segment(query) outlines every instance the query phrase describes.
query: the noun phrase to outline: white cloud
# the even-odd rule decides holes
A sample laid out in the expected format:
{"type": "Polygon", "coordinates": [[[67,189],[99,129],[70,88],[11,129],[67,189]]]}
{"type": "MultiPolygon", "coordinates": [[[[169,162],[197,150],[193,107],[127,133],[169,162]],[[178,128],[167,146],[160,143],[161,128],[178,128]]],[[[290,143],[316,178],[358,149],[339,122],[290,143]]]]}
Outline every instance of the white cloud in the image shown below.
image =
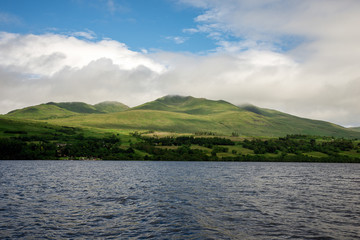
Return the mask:
{"type": "Polygon", "coordinates": [[[188,40],[188,38],[179,36],[169,36],[165,38],[168,40],[170,40],[176,43],[177,44],[181,44],[188,40]]]}
{"type": "Polygon", "coordinates": [[[91,42],[73,37],[53,34],[45,35],[20,35],[5,33],[0,34],[0,108],[3,113],[18,107],[50,101],[82,101],[93,103],[105,100],[117,100],[132,106],[151,100],[166,94],[178,94],[226,100],[235,104],[250,103],[263,107],[273,108],[300,116],[330,121],[343,125],[360,126],[360,47],[360,32],[357,25],[360,21],[360,2],[349,0],[296,0],[292,1],[284,0],[230,0],[226,1],[214,0],[181,0],[187,3],[204,9],[204,13],[196,19],[197,28],[183,30],[184,34],[206,33],[218,43],[217,49],[201,56],[195,54],[164,52],[149,53],[145,50],[138,52],[131,51],[123,44],[109,39],[95,42],[91,42]],[[298,40],[296,44],[288,43],[291,38],[298,40]],[[234,37],[231,41],[226,38],[230,35],[234,37]],[[281,48],[285,44],[290,45],[285,49],[281,48]]]}
{"type": "Polygon", "coordinates": [[[195,28],[189,28],[181,30],[185,33],[190,33],[191,34],[200,32],[199,31],[199,30],[195,28]]]}
{"type": "Polygon", "coordinates": [[[76,32],[72,33],[71,35],[75,37],[80,37],[90,40],[92,40],[96,38],[96,34],[92,31],[90,30],[86,30],[88,31],[76,32]]]}
{"type": "MultiPolygon", "coordinates": [[[[246,60],[232,77],[241,76],[247,72],[247,79],[239,89],[238,99],[244,101],[278,109],[302,116],[332,121],[344,125],[360,125],[358,118],[360,106],[360,95],[354,90],[360,81],[360,50],[359,46],[360,34],[358,27],[360,20],[360,2],[356,0],[345,0],[341,1],[333,0],[296,0],[292,1],[284,0],[180,0],[180,2],[204,9],[204,13],[194,19],[198,25],[192,33],[201,32],[206,33],[217,41],[219,46],[216,52],[246,56],[246,60]],[[268,64],[247,64],[254,61],[252,57],[247,56],[246,52],[257,51],[256,61],[263,61],[268,64]],[[280,62],[274,65],[268,61],[269,53],[279,57],[280,62]],[[281,59],[286,59],[294,63],[295,68],[283,65],[281,59]],[[230,41],[226,40],[228,36],[237,37],[238,41],[230,41]]],[[[231,95],[231,90],[225,94],[225,89],[223,95],[236,101],[231,95]]],[[[223,69],[224,74],[233,71],[229,69],[223,69]]]]}
{"type": "Polygon", "coordinates": [[[130,51],[124,44],[111,40],[104,40],[96,42],[81,40],[74,37],[54,34],[38,35],[21,35],[2,32],[0,36],[0,87],[0,108],[2,113],[21,107],[51,101],[84,101],[90,103],[95,103],[106,100],[117,100],[129,104],[142,104],[145,98],[157,91],[152,88],[154,78],[166,70],[166,67],[158,63],[141,53],[130,51]]]}
{"type": "Polygon", "coordinates": [[[81,40],[74,37],[54,34],[38,35],[22,35],[7,33],[0,33],[0,47],[1,51],[0,60],[0,64],[10,70],[31,74],[51,75],[59,71],[65,67],[76,68],[81,68],[87,65],[92,61],[104,58],[111,59],[120,69],[129,70],[136,68],[141,65],[145,66],[158,73],[164,70],[163,66],[146,57],[139,53],[131,51],[124,44],[111,40],[104,40],[97,42],[90,42],[81,40]]]}

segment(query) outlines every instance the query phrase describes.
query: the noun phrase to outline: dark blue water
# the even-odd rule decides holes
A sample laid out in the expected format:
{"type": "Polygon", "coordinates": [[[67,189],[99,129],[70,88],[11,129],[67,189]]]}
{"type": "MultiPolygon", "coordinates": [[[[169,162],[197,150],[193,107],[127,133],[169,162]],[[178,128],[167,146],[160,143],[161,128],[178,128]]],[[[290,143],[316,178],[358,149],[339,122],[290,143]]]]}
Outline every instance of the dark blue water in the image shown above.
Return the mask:
{"type": "Polygon", "coordinates": [[[360,164],[273,163],[157,162],[135,162],[55,161],[0,161],[0,239],[88,239],[92,238],[115,239],[316,239],[355,239],[360,237],[360,164]]]}

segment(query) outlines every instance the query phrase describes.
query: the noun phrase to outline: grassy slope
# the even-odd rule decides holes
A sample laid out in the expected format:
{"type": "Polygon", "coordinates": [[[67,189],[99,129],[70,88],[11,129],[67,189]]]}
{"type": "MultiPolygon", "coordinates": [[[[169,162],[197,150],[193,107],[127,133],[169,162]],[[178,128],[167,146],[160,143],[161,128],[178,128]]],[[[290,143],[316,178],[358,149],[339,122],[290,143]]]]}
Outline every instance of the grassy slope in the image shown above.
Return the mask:
{"type": "Polygon", "coordinates": [[[4,116],[0,116],[0,137],[8,137],[31,136],[49,136],[58,133],[63,129],[63,127],[35,121],[27,120],[15,119],[4,116]]]}
{"type": "Polygon", "coordinates": [[[133,142],[137,142],[137,139],[131,136],[129,136],[128,131],[115,131],[110,129],[94,128],[90,128],[79,126],[81,128],[76,128],[73,133],[67,133],[69,129],[64,126],[60,124],[50,124],[46,122],[42,122],[29,120],[17,119],[11,117],[5,116],[0,116],[0,138],[9,137],[29,137],[33,136],[40,137],[45,139],[49,137],[58,136],[57,138],[61,138],[62,135],[68,140],[78,134],[82,134],[86,137],[97,137],[101,138],[108,135],[117,134],[121,138],[123,142],[123,146],[129,146],[129,139],[133,142]]]}
{"type": "Polygon", "coordinates": [[[81,102],[63,102],[59,103],[49,102],[51,103],[47,103],[47,105],[54,105],[72,112],[79,113],[100,113],[94,106],[81,102]]]}
{"type": "Polygon", "coordinates": [[[360,127],[353,127],[349,129],[355,131],[360,132],[360,127]]]}
{"type": "Polygon", "coordinates": [[[11,112],[6,115],[14,118],[25,119],[39,120],[43,120],[55,118],[65,118],[73,116],[79,115],[78,113],[71,111],[52,104],[40,104],[42,105],[33,106],[17,110],[15,110],[11,112]]]}
{"type": "Polygon", "coordinates": [[[17,117],[35,119],[46,119],[47,122],[58,125],[83,127],[103,132],[127,132],[135,130],[148,130],[183,133],[210,132],[228,136],[235,131],[241,136],[265,136],[270,137],[283,136],[287,134],[302,134],[326,136],[347,137],[355,138],[360,137],[360,133],[327,122],[311,120],[297,117],[276,111],[249,106],[238,107],[227,102],[223,101],[214,101],[200,98],[173,96],[167,96],[125,111],[105,114],[83,114],[72,112],[65,112],[69,110],[62,108],[54,108],[58,105],[53,105],[50,110],[41,108],[49,107],[49,105],[41,105],[40,113],[47,111],[52,113],[48,115],[31,112],[27,114],[26,109],[16,111],[17,117]],[[63,114],[62,117],[57,117],[60,110],[63,114]]]}
{"type": "Polygon", "coordinates": [[[3,137],[18,136],[23,134],[18,134],[15,132],[21,132],[33,134],[38,134],[49,131],[45,128],[45,125],[40,123],[34,123],[30,121],[25,121],[10,119],[2,116],[1,118],[0,116],[0,137],[3,137]]]}
{"type": "Polygon", "coordinates": [[[184,133],[207,132],[212,132],[222,135],[230,135],[234,132],[238,133],[242,136],[266,136],[270,137],[283,136],[287,134],[302,134],[326,136],[349,137],[360,137],[359,133],[347,129],[327,122],[311,120],[297,117],[272,110],[262,109],[257,109],[262,113],[239,108],[226,102],[220,101],[213,101],[189,98],[172,105],[167,102],[166,105],[161,99],[148,103],[127,111],[103,115],[95,115],[79,116],[66,119],[57,119],[51,120],[52,123],[73,126],[82,126],[107,129],[155,130],[160,131],[184,133]],[[158,110],[150,110],[151,106],[158,110]],[[196,115],[192,112],[198,112],[196,115]],[[198,106],[202,106],[200,110],[198,106]]]}
{"type": "Polygon", "coordinates": [[[95,113],[99,114],[101,113],[120,112],[129,108],[125,105],[118,102],[104,102],[94,105],[90,105],[85,103],[79,102],[64,102],[58,103],[51,102],[47,103],[29,107],[22,109],[12,111],[6,115],[15,118],[24,119],[41,120],[45,120],[57,118],[65,118],[87,114],[91,114],[95,113]]]}
{"type": "Polygon", "coordinates": [[[155,110],[164,111],[177,112],[198,115],[205,115],[219,113],[229,111],[239,111],[238,107],[230,103],[221,100],[217,101],[209,100],[201,98],[195,98],[190,96],[186,97],[178,96],[165,96],[154,101],[146,103],[132,109],[137,110],[155,110]]]}
{"type": "Polygon", "coordinates": [[[93,105],[96,110],[100,112],[106,113],[119,112],[127,110],[129,107],[119,102],[111,101],[105,101],[107,102],[103,102],[93,105]]]}

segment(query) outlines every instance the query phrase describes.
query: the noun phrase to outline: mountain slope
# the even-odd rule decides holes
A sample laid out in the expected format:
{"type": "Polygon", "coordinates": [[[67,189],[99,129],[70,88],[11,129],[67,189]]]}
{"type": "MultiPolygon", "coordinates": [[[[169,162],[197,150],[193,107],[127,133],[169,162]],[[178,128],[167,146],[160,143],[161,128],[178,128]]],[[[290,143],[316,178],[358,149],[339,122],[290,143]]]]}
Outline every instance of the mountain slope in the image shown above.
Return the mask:
{"type": "Polygon", "coordinates": [[[173,96],[166,96],[123,112],[100,115],[75,116],[67,119],[52,120],[53,123],[107,129],[147,130],[186,133],[211,132],[216,134],[229,136],[234,133],[243,136],[266,136],[270,137],[283,136],[289,134],[300,134],[343,137],[360,137],[360,133],[326,122],[307,119],[294,116],[273,110],[260,108],[253,106],[246,106],[238,107],[227,102],[223,101],[214,101],[200,98],[173,96]]]}
{"type": "Polygon", "coordinates": [[[325,122],[300,118],[293,116],[265,117],[251,112],[241,111],[236,111],[207,115],[198,115],[176,112],[153,110],[130,110],[128,111],[101,115],[99,114],[92,115],[76,116],[64,119],[52,119],[47,122],[60,125],[106,129],[150,130],[168,132],[186,133],[193,134],[199,132],[211,132],[218,135],[224,135],[229,136],[233,133],[237,133],[241,136],[264,136],[269,137],[284,136],[288,134],[300,134],[326,136],[347,137],[351,138],[360,137],[360,133],[325,122]]]}
{"type": "Polygon", "coordinates": [[[106,101],[93,105],[93,106],[96,110],[100,112],[105,113],[121,112],[126,110],[130,108],[129,107],[122,103],[114,101],[106,101]]]}
{"type": "Polygon", "coordinates": [[[78,113],[70,111],[53,104],[42,104],[40,105],[28,107],[21,109],[12,111],[7,114],[7,116],[22,119],[43,120],[55,118],[61,118],[74,116],[78,115],[78,113]]]}
{"type": "Polygon", "coordinates": [[[84,113],[85,109],[88,111],[93,111],[89,106],[94,108],[98,113],[106,111],[113,111],[111,107],[105,107],[101,104],[92,106],[80,105],[84,108],[78,109],[70,108],[69,105],[52,104],[48,104],[36,106],[41,113],[41,116],[35,114],[28,108],[9,113],[9,116],[16,115],[20,118],[39,119],[56,125],[82,127],[113,131],[127,130],[131,131],[138,130],[148,130],[168,132],[187,133],[192,134],[202,132],[211,132],[215,134],[229,136],[233,134],[241,136],[256,136],[273,137],[284,136],[288,134],[299,134],[355,138],[360,138],[360,132],[350,130],[328,122],[307,119],[298,117],[273,110],[260,108],[255,106],[248,105],[239,107],[225,101],[215,101],[201,98],[174,96],[166,96],[125,111],[97,114],[84,113]],[[68,110],[76,111],[78,112],[72,112],[68,110]],[[62,114],[63,117],[57,117],[62,114]],[[45,111],[49,111],[47,115],[45,111]]]}
{"type": "Polygon", "coordinates": [[[79,113],[100,113],[94,106],[81,102],[64,102],[58,103],[50,102],[46,104],[49,105],[54,105],[72,112],[79,113]]]}
{"type": "Polygon", "coordinates": [[[10,112],[6,115],[8,116],[21,119],[44,120],[52,119],[57,118],[66,118],[79,115],[88,114],[100,114],[112,112],[120,112],[129,108],[125,105],[118,102],[104,102],[94,105],[87,104],[82,102],[62,102],[58,103],[52,102],[47,103],[16,110],[10,112]]]}
{"type": "Polygon", "coordinates": [[[238,107],[232,104],[222,100],[217,101],[200,98],[196,98],[189,96],[185,97],[181,96],[173,96],[170,95],[157,99],[155,101],[149,102],[131,109],[136,110],[158,110],[163,111],[178,112],[197,115],[213,114],[228,111],[238,111],[239,109],[238,107]]]}
{"type": "Polygon", "coordinates": [[[360,127],[353,127],[348,129],[355,131],[360,132],[360,127]]]}

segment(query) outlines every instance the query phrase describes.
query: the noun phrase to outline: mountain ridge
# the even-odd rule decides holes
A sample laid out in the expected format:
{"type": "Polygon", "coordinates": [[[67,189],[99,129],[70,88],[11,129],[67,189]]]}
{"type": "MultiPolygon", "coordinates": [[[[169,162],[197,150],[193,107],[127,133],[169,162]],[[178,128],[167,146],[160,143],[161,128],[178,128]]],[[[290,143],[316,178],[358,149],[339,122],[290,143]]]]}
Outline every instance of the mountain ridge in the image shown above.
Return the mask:
{"type": "Polygon", "coordinates": [[[239,110],[237,106],[223,100],[211,100],[203,98],[197,98],[190,96],[168,95],[132,108],[134,110],[155,110],[166,111],[179,112],[198,115],[211,114],[219,112],[230,111],[230,110],[235,111],[239,110]]]}
{"type": "Polygon", "coordinates": [[[26,119],[43,120],[55,118],[65,118],[82,114],[102,114],[107,113],[124,111],[128,109],[129,107],[122,103],[113,101],[107,101],[92,105],[82,102],[50,102],[33,106],[26,107],[21,109],[17,109],[9,112],[6,116],[9,116],[17,118],[26,119]]]}
{"type": "Polygon", "coordinates": [[[342,127],[335,124],[323,121],[308,119],[295,116],[270,109],[266,109],[251,105],[237,106],[223,100],[211,100],[203,98],[197,98],[190,96],[168,95],[132,108],[126,106],[122,104],[118,106],[126,107],[113,111],[107,112],[98,106],[102,106],[102,103],[91,105],[84,103],[48,103],[26,108],[11,112],[5,116],[17,118],[44,121],[57,125],[75,127],[82,127],[98,129],[105,131],[117,131],[124,130],[134,131],[142,130],[184,133],[190,134],[206,132],[211,132],[218,135],[258,136],[275,137],[290,134],[296,134],[358,138],[360,137],[360,132],[342,127]]]}

